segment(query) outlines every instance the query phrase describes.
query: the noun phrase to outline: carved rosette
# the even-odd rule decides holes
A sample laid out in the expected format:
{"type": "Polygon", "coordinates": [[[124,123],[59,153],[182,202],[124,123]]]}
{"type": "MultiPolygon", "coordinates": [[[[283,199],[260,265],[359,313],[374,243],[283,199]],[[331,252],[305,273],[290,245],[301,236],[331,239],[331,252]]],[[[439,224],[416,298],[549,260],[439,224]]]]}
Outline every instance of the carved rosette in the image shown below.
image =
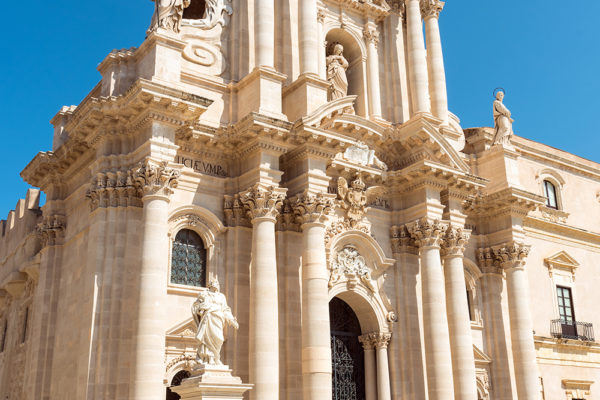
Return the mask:
{"type": "Polygon", "coordinates": [[[259,218],[265,218],[272,219],[275,223],[281,209],[286,195],[286,189],[273,187],[266,188],[256,184],[254,187],[240,194],[240,200],[244,206],[249,219],[252,221],[259,218]]]}
{"type": "Polygon", "coordinates": [[[135,183],[139,193],[142,197],[151,196],[160,196],[168,198],[173,193],[173,189],[177,187],[178,182],[181,172],[179,169],[168,167],[168,163],[165,162],[157,163],[147,160],[134,173],[135,183]]]}
{"type": "Polygon", "coordinates": [[[42,248],[49,246],[53,246],[59,244],[64,237],[66,226],[66,217],[59,215],[52,216],[48,216],[44,217],[41,223],[37,227],[37,233],[40,238],[41,242],[42,248]]]}
{"type": "Polygon", "coordinates": [[[99,173],[93,178],[90,187],[85,196],[91,200],[91,209],[115,207],[142,206],[139,198],[133,171],[117,171],[115,172],[105,172],[99,173]]]}
{"type": "Polygon", "coordinates": [[[510,242],[500,246],[492,247],[494,255],[502,267],[506,269],[520,268],[524,267],[531,246],[516,242],[510,242]]]}
{"type": "Polygon", "coordinates": [[[296,220],[300,225],[312,223],[326,224],[333,212],[335,195],[330,195],[322,193],[315,194],[305,193],[297,197],[293,205],[294,213],[296,220]]]}
{"type": "Polygon", "coordinates": [[[363,36],[365,40],[368,44],[374,44],[376,48],[377,46],[378,48],[379,40],[379,33],[376,28],[375,28],[371,26],[366,26],[363,31],[363,36]]]}
{"type": "Polygon", "coordinates": [[[414,239],[416,244],[421,248],[435,247],[440,248],[449,225],[438,220],[432,220],[425,218],[423,218],[406,226],[411,235],[414,239]]]}
{"type": "Polygon", "coordinates": [[[418,255],[418,247],[415,242],[414,238],[411,235],[406,226],[392,226],[390,229],[390,234],[392,249],[393,254],[413,254],[418,255]]]}
{"type": "Polygon", "coordinates": [[[422,17],[424,20],[430,18],[439,18],[439,15],[443,9],[445,3],[441,1],[437,0],[421,0],[420,4],[422,17]]]}
{"type": "Polygon", "coordinates": [[[442,244],[442,255],[445,257],[463,257],[466,246],[470,237],[470,231],[457,227],[449,226],[443,239],[442,244]]]}

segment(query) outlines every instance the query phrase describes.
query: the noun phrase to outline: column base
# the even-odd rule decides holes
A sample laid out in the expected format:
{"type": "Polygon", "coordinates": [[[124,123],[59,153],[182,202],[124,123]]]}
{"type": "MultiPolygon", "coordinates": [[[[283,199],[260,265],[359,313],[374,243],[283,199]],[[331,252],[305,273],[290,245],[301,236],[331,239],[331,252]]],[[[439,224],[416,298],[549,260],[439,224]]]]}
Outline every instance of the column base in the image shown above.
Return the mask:
{"type": "Polygon", "coordinates": [[[253,112],[265,115],[272,118],[288,121],[286,115],[282,113],[282,86],[287,77],[271,68],[263,67],[257,67],[236,85],[238,116],[240,120],[245,116],[253,112]]]}
{"type": "Polygon", "coordinates": [[[192,374],[190,378],[184,379],[180,386],[172,387],[171,390],[181,396],[181,400],[242,400],[244,393],[253,388],[254,385],[248,384],[243,384],[241,378],[232,376],[232,370],[225,365],[215,366],[203,365],[199,365],[192,370],[192,374]]]}
{"type": "Polygon", "coordinates": [[[302,74],[296,81],[284,88],[283,93],[283,111],[291,121],[295,121],[300,118],[309,115],[327,102],[328,90],[330,83],[313,74],[302,74]]]}

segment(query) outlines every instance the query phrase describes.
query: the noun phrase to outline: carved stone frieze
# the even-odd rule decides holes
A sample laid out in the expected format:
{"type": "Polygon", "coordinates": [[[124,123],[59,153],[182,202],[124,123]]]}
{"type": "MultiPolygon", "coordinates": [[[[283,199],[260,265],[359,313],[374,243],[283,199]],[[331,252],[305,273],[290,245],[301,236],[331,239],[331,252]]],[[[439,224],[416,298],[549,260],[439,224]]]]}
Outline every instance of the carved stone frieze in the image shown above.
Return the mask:
{"type": "Polygon", "coordinates": [[[411,235],[406,226],[392,226],[390,229],[390,234],[392,249],[393,254],[411,254],[418,255],[418,247],[414,239],[411,235]]]}
{"type": "Polygon", "coordinates": [[[434,18],[439,18],[439,15],[443,9],[445,3],[441,1],[437,0],[421,0],[420,4],[421,6],[421,13],[423,19],[434,18]]]}
{"type": "Polygon", "coordinates": [[[91,203],[91,209],[114,207],[141,206],[141,203],[133,171],[118,171],[114,172],[102,172],[97,174],[92,180],[90,188],[87,192],[86,197],[90,199],[91,203]]]}
{"type": "Polygon", "coordinates": [[[252,220],[259,218],[269,218],[275,221],[279,214],[285,198],[286,192],[287,189],[282,188],[270,187],[266,188],[256,184],[255,186],[240,194],[240,200],[243,204],[247,213],[248,217],[252,220]]]}
{"type": "Polygon", "coordinates": [[[458,227],[449,226],[443,239],[442,244],[442,255],[446,257],[461,256],[461,258],[464,254],[465,248],[467,244],[470,237],[470,232],[458,227]]]}
{"type": "Polygon", "coordinates": [[[156,163],[150,160],[146,160],[134,173],[135,183],[139,193],[144,197],[147,196],[159,196],[168,197],[173,193],[173,189],[177,187],[178,179],[181,174],[181,170],[169,167],[167,162],[156,163]]]}
{"type": "Polygon", "coordinates": [[[333,213],[335,195],[331,195],[323,193],[314,194],[305,193],[300,196],[298,196],[293,205],[294,213],[299,224],[314,223],[318,223],[325,224],[333,213]]]}
{"type": "Polygon", "coordinates": [[[243,226],[250,227],[251,224],[248,218],[239,194],[232,196],[224,196],[224,209],[225,221],[226,225],[231,227],[238,226],[243,226]]]}
{"type": "Polygon", "coordinates": [[[53,215],[51,216],[45,216],[42,221],[37,227],[37,233],[40,238],[42,247],[58,245],[64,237],[66,226],[66,217],[59,215],[53,215]]]}
{"type": "Polygon", "coordinates": [[[330,289],[332,287],[344,277],[347,278],[349,289],[356,287],[360,280],[371,292],[376,293],[376,287],[371,275],[371,270],[367,265],[365,259],[360,254],[356,248],[352,246],[346,246],[338,252],[332,262],[329,285],[330,289]]]}
{"type": "Polygon", "coordinates": [[[438,220],[432,220],[425,218],[423,218],[407,225],[407,228],[411,235],[415,239],[415,243],[421,248],[426,247],[441,247],[446,232],[448,228],[447,224],[438,220]]]}

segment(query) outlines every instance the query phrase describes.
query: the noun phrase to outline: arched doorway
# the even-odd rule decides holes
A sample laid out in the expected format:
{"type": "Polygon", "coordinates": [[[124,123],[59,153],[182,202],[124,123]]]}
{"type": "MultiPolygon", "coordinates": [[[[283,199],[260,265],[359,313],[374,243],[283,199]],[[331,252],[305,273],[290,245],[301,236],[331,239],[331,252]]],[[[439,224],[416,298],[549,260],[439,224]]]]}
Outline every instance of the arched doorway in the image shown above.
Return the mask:
{"type": "Polygon", "coordinates": [[[332,372],[333,400],[365,400],[364,367],[364,352],[359,340],[361,333],[361,329],[359,321],[356,315],[350,306],[341,299],[334,297],[329,304],[330,323],[332,358],[332,372]]]}
{"type": "MultiPolygon", "coordinates": [[[[171,387],[174,386],[179,386],[182,382],[185,379],[190,377],[190,372],[185,370],[182,370],[177,373],[173,378],[171,382],[171,387]]],[[[171,391],[169,387],[166,390],[166,400],[179,400],[180,396],[177,394],[171,391]]]]}

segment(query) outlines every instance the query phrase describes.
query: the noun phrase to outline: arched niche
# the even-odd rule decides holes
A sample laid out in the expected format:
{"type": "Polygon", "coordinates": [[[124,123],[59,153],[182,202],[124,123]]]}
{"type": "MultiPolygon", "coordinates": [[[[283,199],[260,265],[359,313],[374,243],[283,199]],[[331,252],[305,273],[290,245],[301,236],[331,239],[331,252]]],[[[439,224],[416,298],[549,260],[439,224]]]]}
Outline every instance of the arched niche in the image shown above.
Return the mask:
{"type": "Polygon", "coordinates": [[[334,28],[328,31],[325,39],[327,44],[326,49],[326,56],[331,55],[336,44],[341,44],[344,49],[343,54],[349,64],[348,70],[346,72],[348,83],[348,95],[356,95],[355,110],[356,114],[363,117],[367,117],[368,113],[367,99],[366,68],[366,50],[360,45],[360,41],[346,30],[339,28],[334,28]]]}

